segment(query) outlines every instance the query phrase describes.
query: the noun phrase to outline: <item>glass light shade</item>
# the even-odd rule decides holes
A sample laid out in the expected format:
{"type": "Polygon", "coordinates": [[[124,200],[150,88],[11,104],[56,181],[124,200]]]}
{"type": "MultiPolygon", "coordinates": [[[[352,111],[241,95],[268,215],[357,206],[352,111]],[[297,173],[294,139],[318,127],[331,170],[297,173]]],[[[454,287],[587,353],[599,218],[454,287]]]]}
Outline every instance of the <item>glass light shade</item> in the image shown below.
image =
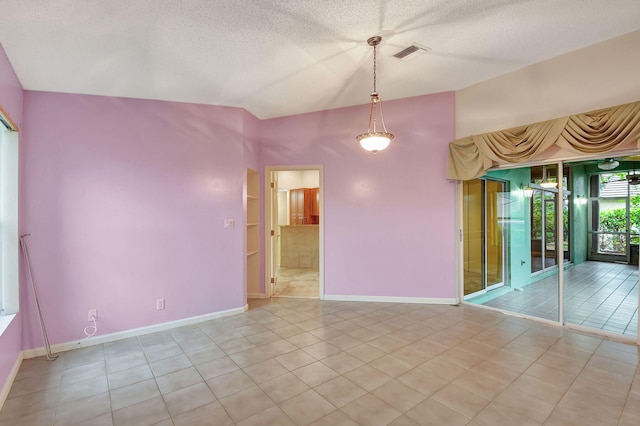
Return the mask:
{"type": "Polygon", "coordinates": [[[534,190],[534,189],[530,187],[526,187],[522,189],[526,198],[532,198],[534,190]]]}
{"type": "Polygon", "coordinates": [[[544,188],[553,188],[557,187],[557,182],[553,182],[545,181],[540,183],[540,186],[544,188]]]}
{"type": "Polygon", "coordinates": [[[393,139],[394,135],[386,132],[369,132],[357,136],[356,138],[358,139],[363,149],[375,153],[388,147],[390,143],[391,139],[393,139]]]}
{"type": "Polygon", "coordinates": [[[361,147],[367,151],[375,153],[388,147],[395,135],[388,133],[384,122],[382,107],[382,102],[376,89],[376,48],[382,40],[381,36],[372,36],[366,42],[373,47],[373,91],[370,95],[371,99],[370,104],[368,131],[355,137],[360,143],[361,147]],[[378,119],[378,109],[380,114],[380,121],[383,131],[377,131],[376,127],[378,119]]]}
{"type": "Polygon", "coordinates": [[[598,168],[602,170],[606,170],[607,171],[612,170],[618,167],[620,163],[616,160],[610,159],[605,159],[604,161],[598,164],[598,168]]]}

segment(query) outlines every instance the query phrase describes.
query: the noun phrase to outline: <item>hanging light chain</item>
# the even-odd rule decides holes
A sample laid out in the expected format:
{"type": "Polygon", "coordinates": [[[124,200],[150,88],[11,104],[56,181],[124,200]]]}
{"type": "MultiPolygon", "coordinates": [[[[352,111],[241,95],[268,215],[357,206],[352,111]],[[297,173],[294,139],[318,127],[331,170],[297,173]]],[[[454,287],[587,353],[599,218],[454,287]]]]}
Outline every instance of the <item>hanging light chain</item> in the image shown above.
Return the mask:
{"type": "Polygon", "coordinates": [[[376,61],[377,57],[376,52],[377,43],[375,44],[373,44],[373,92],[375,93],[377,92],[376,87],[376,70],[377,72],[376,61]]]}
{"type": "Polygon", "coordinates": [[[388,132],[385,125],[382,110],[382,103],[377,92],[377,46],[381,41],[381,36],[373,36],[366,41],[373,49],[373,90],[371,97],[369,115],[369,124],[367,132],[356,136],[356,138],[364,149],[375,153],[386,148],[394,137],[394,135],[388,132]],[[380,117],[380,122],[384,131],[378,131],[377,126],[378,121],[377,116],[379,111],[380,117]]]}

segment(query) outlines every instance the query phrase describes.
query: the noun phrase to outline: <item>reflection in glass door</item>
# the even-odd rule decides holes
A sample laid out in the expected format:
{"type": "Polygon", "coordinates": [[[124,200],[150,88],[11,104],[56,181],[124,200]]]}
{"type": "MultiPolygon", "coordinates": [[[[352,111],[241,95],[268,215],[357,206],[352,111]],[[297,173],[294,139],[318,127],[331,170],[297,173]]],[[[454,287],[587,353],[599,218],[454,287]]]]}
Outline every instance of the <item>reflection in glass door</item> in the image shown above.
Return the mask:
{"type": "Polygon", "coordinates": [[[504,244],[503,225],[504,213],[503,209],[504,203],[502,203],[506,185],[504,182],[485,180],[485,219],[484,223],[485,231],[485,245],[486,261],[485,288],[494,288],[504,284],[504,275],[503,271],[504,265],[504,244]]]}
{"type": "MultiPolygon", "coordinates": [[[[470,183],[464,194],[463,212],[464,226],[469,226],[477,214],[482,214],[482,224],[487,226],[479,231],[463,234],[463,244],[468,244],[472,253],[467,253],[466,261],[476,253],[484,253],[484,269],[475,269],[476,274],[484,278],[479,289],[471,287],[470,280],[464,279],[465,301],[472,303],[551,321],[559,321],[559,271],[557,266],[560,253],[556,245],[560,242],[557,232],[561,229],[564,216],[570,217],[569,204],[565,215],[559,198],[567,192],[563,173],[558,173],[557,165],[540,166],[490,171],[482,183],[470,183]],[[492,226],[497,232],[494,246],[490,234],[492,226]],[[483,235],[483,240],[468,241],[475,235],[483,235]],[[503,256],[493,255],[501,251],[503,256]],[[477,201],[481,197],[483,204],[477,201]]],[[[465,275],[473,263],[466,263],[465,275]]]]}
{"type": "Polygon", "coordinates": [[[554,164],[490,171],[486,180],[477,180],[465,183],[462,204],[464,264],[464,302],[470,303],[517,314],[627,336],[638,337],[638,243],[640,239],[640,185],[635,163],[620,161],[619,168],[605,176],[593,160],[565,164],[554,164]],[[491,224],[504,228],[502,243],[509,251],[502,264],[492,263],[491,224]],[[504,286],[490,292],[493,267],[496,276],[500,276],[499,269],[503,268],[504,286]],[[500,195],[500,182],[504,182],[511,192],[500,195]],[[491,193],[498,195],[498,205],[491,201],[491,193]],[[528,262],[535,257],[539,260],[535,268],[528,262]],[[499,180],[495,183],[487,179],[499,180]]]}
{"type": "MultiPolygon", "coordinates": [[[[557,242],[556,235],[560,228],[557,222],[558,188],[558,177],[556,164],[531,167],[532,187],[532,195],[530,200],[531,222],[531,273],[537,273],[555,267],[558,263],[557,242]]],[[[563,231],[563,249],[566,262],[570,259],[569,246],[569,217],[570,213],[568,199],[571,192],[568,178],[569,172],[567,168],[563,173],[563,192],[565,199],[562,204],[562,217],[564,222],[563,231]]]]}
{"type": "Polygon", "coordinates": [[[464,296],[476,294],[504,285],[504,269],[506,249],[503,224],[507,213],[504,197],[506,190],[506,183],[487,179],[477,179],[470,181],[465,181],[463,185],[463,194],[464,212],[463,216],[464,228],[464,296]]]}

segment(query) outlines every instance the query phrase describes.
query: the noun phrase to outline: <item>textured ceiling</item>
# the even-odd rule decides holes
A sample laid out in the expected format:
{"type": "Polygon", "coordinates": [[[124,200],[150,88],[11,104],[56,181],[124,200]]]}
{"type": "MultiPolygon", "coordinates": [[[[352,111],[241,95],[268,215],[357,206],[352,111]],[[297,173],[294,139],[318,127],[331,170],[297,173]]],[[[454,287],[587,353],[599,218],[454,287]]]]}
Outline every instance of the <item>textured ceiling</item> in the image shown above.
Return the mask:
{"type": "Polygon", "coordinates": [[[640,0],[130,0],[0,0],[0,40],[24,89],[167,100],[243,107],[261,119],[366,103],[372,88],[372,49],[365,42],[371,35],[383,35],[378,57],[378,89],[383,100],[461,89],[470,85],[561,54],[640,29],[640,0]],[[414,42],[432,50],[405,63],[391,56],[414,42]]]}

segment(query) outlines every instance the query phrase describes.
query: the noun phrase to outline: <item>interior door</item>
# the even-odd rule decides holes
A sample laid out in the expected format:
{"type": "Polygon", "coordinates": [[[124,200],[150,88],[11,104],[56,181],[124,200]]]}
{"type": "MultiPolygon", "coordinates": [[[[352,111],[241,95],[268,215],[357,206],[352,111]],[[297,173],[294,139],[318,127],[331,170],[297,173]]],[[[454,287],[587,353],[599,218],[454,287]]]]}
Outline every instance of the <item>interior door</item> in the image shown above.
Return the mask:
{"type": "Polygon", "coordinates": [[[277,172],[273,171],[270,174],[270,195],[271,204],[270,227],[270,236],[271,258],[269,263],[270,271],[270,290],[268,297],[275,292],[275,287],[277,284],[277,278],[279,262],[279,246],[278,207],[278,177],[277,172]]]}

